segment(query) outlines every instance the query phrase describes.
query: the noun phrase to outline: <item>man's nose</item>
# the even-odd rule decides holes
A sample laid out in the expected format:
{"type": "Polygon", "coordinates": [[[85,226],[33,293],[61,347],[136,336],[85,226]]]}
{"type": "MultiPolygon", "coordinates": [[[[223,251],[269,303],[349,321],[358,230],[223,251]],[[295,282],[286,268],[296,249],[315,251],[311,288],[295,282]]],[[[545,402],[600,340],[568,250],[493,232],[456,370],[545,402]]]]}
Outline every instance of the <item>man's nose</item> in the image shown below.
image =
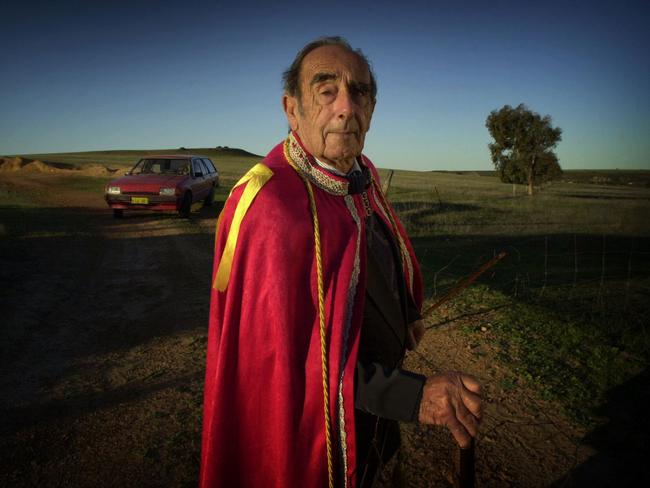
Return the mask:
{"type": "Polygon", "coordinates": [[[337,117],[342,118],[350,118],[354,113],[355,108],[355,104],[350,92],[347,88],[342,88],[344,89],[340,89],[336,98],[334,107],[337,117]]]}

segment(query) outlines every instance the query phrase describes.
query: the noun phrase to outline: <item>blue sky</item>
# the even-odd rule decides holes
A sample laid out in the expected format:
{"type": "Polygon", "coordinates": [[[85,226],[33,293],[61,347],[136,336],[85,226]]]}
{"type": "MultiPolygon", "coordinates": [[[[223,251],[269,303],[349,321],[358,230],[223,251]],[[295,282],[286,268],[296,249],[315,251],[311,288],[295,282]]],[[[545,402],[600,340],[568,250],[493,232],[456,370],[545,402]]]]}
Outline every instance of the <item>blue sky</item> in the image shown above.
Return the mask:
{"type": "Polygon", "coordinates": [[[520,1],[450,2],[357,2],[168,2],[158,1],[2,2],[3,41],[0,45],[0,155],[91,150],[232,146],[263,155],[286,135],[286,122],[281,109],[281,75],[302,45],[320,35],[342,35],[369,56],[379,83],[378,101],[365,150],[378,166],[421,170],[442,169],[492,169],[486,144],[491,140],[484,124],[489,111],[522,102],[543,115],[549,114],[564,133],[557,152],[563,168],[650,168],[650,2],[524,2],[520,1]]]}

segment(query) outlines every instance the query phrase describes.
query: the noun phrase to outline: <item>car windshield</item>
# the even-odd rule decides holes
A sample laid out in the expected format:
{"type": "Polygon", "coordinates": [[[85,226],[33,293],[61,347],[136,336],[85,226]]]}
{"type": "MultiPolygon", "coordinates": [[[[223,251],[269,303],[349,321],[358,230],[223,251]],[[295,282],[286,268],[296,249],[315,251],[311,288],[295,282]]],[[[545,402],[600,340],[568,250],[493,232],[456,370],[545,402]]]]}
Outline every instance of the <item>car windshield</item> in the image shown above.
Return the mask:
{"type": "Polygon", "coordinates": [[[137,175],[140,174],[164,174],[185,175],[189,175],[189,160],[185,159],[141,159],[131,171],[131,174],[137,175]]]}

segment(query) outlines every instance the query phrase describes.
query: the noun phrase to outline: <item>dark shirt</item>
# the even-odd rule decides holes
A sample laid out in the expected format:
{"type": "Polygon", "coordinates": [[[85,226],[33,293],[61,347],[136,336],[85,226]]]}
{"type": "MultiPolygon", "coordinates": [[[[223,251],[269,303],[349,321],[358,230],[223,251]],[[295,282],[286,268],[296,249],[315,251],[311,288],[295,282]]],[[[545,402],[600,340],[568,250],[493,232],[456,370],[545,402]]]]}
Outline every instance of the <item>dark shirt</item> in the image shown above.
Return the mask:
{"type": "Polygon", "coordinates": [[[405,421],[417,420],[425,377],[400,369],[406,349],[407,325],[421,317],[407,290],[401,266],[401,259],[394,238],[381,219],[374,214],[368,217],[366,224],[367,256],[367,280],[364,313],[357,364],[355,408],[382,418],[405,421]]]}

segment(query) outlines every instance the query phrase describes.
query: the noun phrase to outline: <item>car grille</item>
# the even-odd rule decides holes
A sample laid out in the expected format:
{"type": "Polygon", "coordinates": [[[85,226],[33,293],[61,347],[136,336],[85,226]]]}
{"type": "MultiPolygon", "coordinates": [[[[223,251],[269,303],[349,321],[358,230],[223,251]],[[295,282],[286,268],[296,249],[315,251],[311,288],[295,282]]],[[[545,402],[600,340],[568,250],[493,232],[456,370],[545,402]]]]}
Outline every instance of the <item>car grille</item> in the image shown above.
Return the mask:
{"type": "Polygon", "coordinates": [[[145,195],[159,195],[159,192],[136,191],[135,191],[122,191],[122,193],[120,194],[132,196],[145,195]]]}

